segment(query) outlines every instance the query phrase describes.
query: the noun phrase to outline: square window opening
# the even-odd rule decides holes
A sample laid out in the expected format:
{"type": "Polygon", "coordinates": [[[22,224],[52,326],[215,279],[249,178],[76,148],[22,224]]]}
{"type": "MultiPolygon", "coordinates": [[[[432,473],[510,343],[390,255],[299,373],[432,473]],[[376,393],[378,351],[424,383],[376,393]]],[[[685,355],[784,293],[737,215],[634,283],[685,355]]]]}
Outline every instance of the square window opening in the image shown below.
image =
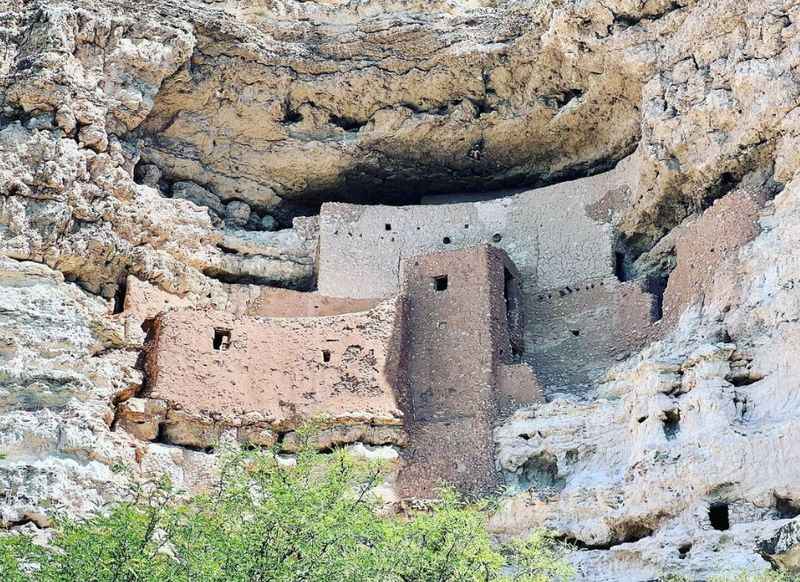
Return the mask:
{"type": "Polygon", "coordinates": [[[433,278],[434,288],[435,291],[439,292],[447,290],[448,286],[448,275],[438,276],[433,278]]]}
{"type": "Polygon", "coordinates": [[[385,226],[385,230],[387,231],[391,231],[392,229],[392,227],[390,223],[386,223],[385,226]]]}
{"type": "Polygon", "coordinates": [[[229,349],[231,344],[231,330],[222,328],[214,328],[213,345],[213,349],[219,351],[223,351],[229,349]]]}

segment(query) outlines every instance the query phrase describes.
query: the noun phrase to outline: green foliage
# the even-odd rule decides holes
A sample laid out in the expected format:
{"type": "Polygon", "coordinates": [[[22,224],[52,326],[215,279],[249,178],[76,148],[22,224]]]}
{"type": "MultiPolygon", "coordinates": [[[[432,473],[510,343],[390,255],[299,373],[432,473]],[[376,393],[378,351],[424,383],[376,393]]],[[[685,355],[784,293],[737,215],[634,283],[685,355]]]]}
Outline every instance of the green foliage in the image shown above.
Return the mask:
{"type": "Polygon", "coordinates": [[[84,520],[59,520],[52,543],[44,549],[20,534],[0,539],[0,579],[12,582],[188,582],[192,581],[215,582],[300,582],[539,582],[569,579],[571,571],[560,558],[562,549],[542,532],[525,541],[495,548],[486,529],[486,504],[465,504],[451,491],[443,490],[441,500],[430,509],[401,516],[382,516],[372,490],[382,481],[384,467],[357,460],[342,452],[323,455],[309,450],[299,453],[295,465],[289,466],[274,454],[254,453],[232,455],[224,464],[218,485],[206,495],[187,498],[177,495],[168,482],[147,484],[132,491],[131,498],[110,507],[106,513],[84,520]]]}
{"type": "Polygon", "coordinates": [[[546,531],[536,531],[528,540],[515,540],[509,543],[504,549],[508,560],[516,573],[518,582],[544,582],[556,580],[569,580],[573,574],[572,568],[563,559],[563,554],[570,549],[566,544],[556,542],[546,531]]]}

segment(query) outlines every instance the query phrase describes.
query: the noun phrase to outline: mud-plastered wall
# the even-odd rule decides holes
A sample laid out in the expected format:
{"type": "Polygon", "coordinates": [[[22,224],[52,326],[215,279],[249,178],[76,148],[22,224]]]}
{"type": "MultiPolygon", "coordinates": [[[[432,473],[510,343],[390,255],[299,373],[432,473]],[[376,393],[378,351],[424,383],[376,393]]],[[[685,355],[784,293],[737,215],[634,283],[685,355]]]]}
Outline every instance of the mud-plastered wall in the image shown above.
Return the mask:
{"type": "Polygon", "coordinates": [[[319,290],[324,295],[359,298],[393,294],[399,286],[401,261],[426,253],[462,249],[486,243],[504,249],[518,269],[525,318],[523,358],[536,366],[545,361],[540,380],[555,390],[567,384],[585,384],[593,371],[613,363],[622,351],[615,347],[615,335],[645,337],[629,326],[650,323],[648,296],[635,303],[635,317],[624,318],[626,294],[638,295],[634,288],[620,287],[623,293],[603,292],[594,298],[601,303],[567,302],[562,308],[542,307],[540,295],[560,298],[564,290],[615,283],[614,233],[611,224],[613,212],[635,188],[638,175],[638,153],[634,153],[608,172],[499,199],[448,204],[445,196],[433,198],[436,204],[397,207],[325,204],[320,217],[319,290]],[[593,336],[552,338],[551,328],[565,318],[579,320],[579,327],[595,330],[593,336]],[[556,354],[552,345],[568,351],[556,354]]]}
{"type": "Polygon", "coordinates": [[[694,302],[701,301],[713,289],[714,277],[722,264],[734,262],[737,253],[742,246],[756,237],[760,230],[758,222],[759,212],[764,203],[764,194],[740,190],[718,200],[693,221],[677,229],[675,246],[676,266],[670,275],[664,296],[664,319],[674,323],[687,306],[694,302]]]}
{"type": "Polygon", "coordinates": [[[398,480],[402,495],[432,496],[439,480],[443,479],[455,485],[463,492],[478,493],[490,491],[497,483],[491,436],[492,426],[497,414],[498,387],[534,399],[539,393],[532,376],[516,375],[515,380],[531,380],[529,385],[500,384],[497,372],[502,363],[511,360],[512,354],[504,289],[510,276],[518,274],[503,251],[484,245],[465,250],[421,256],[404,261],[402,267],[402,291],[406,304],[404,358],[408,389],[406,424],[410,442],[398,480]]]}
{"type": "Polygon", "coordinates": [[[526,344],[533,347],[527,355],[527,360],[535,370],[538,380],[555,391],[567,386],[574,391],[598,378],[608,366],[624,359],[647,342],[653,333],[658,320],[656,296],[644,290],[638,282],[619,282],[614,276],[603,279],[593,279],[555,289],[543,290],[535,294],[528,315],[534,323],[527,327],[526,344]]]}
{"type": "Polygon", "coordinates": [[[332,425],[367,423],[383,425],[401,425],[402,419],[395,387],[399,373],[400,319],[403,313],[396,300],[387,300],[371,310],[361,313],[313,318],[272,318],[236,316],[220,311],[179,311],[162,314],[157,320],[158,332],[148,349],[148,386],[145,396],[166,402],[169,408],[194,417],[239,425],[256,420],[279,432],[293,429],[306,421],[325,418],[332,425]]]}
{"type": "Polygon", "coordinates": [[[376,306],[381,301],[377,299],[354,299],[335,297],[328,297],[315,292],[302,292],[286,289],[264,287],[254,302],[248,306],[248,315],[267,317],[315,317],[337,315],[366,311],[376,306]]]}

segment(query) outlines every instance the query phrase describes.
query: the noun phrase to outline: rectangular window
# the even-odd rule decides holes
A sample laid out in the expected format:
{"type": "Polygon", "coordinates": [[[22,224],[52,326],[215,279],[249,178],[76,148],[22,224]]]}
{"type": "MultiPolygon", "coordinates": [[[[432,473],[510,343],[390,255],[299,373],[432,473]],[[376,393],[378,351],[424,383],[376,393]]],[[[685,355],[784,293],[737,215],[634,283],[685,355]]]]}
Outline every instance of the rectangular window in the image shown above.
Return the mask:
{"type": "Polygon", "coordinates": [[[322,354],[323,362],[327,363],[330,362],[331,358],[331,354],[330,350],[322,350],[322,354]]]}
{"type": "Polygon", "coordinates": [[[213,345],[213,350],[221,351],[229,349],[231,342],[231,330],[222,328],[214,328],[213,345]]]}
{"type": "Polygon", "coordinates": [[[438,292],[446,290],[448,287],[448,275],[438,276],[433,278],[434,286],[434,290],[438,292]]]}

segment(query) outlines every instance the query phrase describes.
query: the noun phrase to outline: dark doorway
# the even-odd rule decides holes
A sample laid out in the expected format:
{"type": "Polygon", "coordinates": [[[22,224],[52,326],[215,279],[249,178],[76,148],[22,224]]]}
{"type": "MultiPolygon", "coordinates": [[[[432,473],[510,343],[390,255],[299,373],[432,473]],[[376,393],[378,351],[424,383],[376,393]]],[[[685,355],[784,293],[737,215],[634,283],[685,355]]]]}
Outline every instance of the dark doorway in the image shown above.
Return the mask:
{"type": "Polygon", "coordinates": [[[710,505],[709,510],[709,517],[712,527],[717,530],[723,531],[728,530],[730,526],[729,511],[729,507],[727,503],[723,502],[718,502],[710,505]]]}
{"type": "Polygon", "coordinates": [[[127,283],[126,278],[121,278],[118,283],[114,296],[113,314],[119,314],[123,312],[125,307],[125,303],[127,288],[127,283]]]}

